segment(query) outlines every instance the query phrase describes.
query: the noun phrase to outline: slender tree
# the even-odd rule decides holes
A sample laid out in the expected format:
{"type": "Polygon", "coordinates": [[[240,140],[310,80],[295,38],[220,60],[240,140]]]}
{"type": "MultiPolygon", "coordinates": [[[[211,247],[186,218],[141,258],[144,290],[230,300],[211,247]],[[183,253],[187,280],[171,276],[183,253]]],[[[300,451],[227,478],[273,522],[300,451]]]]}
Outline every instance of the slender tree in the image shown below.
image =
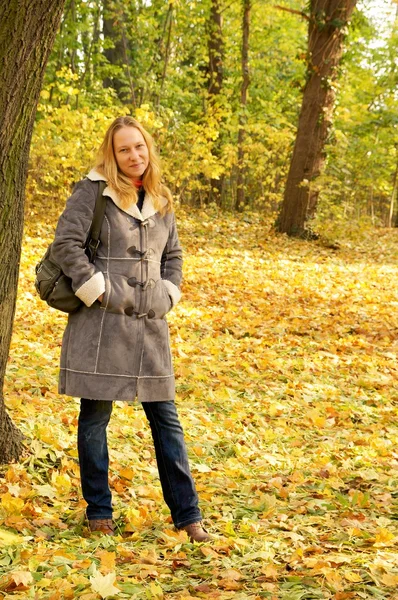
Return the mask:
{"type": "Polygon", "coordinates": [[[243,0],[242,38],[241,67],[242,75],[239,122],[238,131],[238,165],[237,188],[235,209],[242,210],[245,202],[244,177],[245,172],[244,159],[244,144],[246,117],[247,93],[250,82],[249,69],[249,44],[250,22],[251,0],[243,0]]]}
{"type": "Polygon", "coordinates": [[[0,4],[0,125],[0,329],[0,464],[19,459],[22,448],[20,431],[16,428],[6,411],[3,393],[4,378],[11,337],[15,307],[23,226],[24,194],[27,172],[29,149],[36,109],[45,67],[59,25],[65,0],[9,0],[0,4]]]}
{"type": "MultiPolygon", "coordinates": [[[[398,143],[395,147],[397,155],[397,161],[395,171],[393,177],[393,187],[390,200],[390,209],[388,225],[391,227],[393,223],[393,215],[395,204],[398,194],[398,143]]],[[[394,226],[398,228],[398,212],[397,210],[394,226]]]]}
{"type": "MultiPolygon", "coordinates": [[[[224,51],[224,43],[222,27],[222,16],[220,0],[211,0],[211,4],[210,13],[208,21],[208,87],[209,105],[210,109],[216,109],[218,104],[222,102],[221,95],[223,84],[224,71],[223,67],[224,51]]],[[[210,181],[210,190],[209,201],[213,200],[220,205],[223,183],[223,177],[217,179],[213,178],[210,181]]],[[[221,138],[219,137],[214,146],[212,153],[218,160],[220,158],[221,150],[221,138]]]]}
{"type": "Polygon", "coordinates": [[[162,72],[161,85],[160,96],[162,95],[166,78],[167,68],[169,61],[170,57],[171,43],[171,35],[173,23],[173,18],[174,0],[169,2],[168,12],[166,17],[167,31],[167,36],[165,50],[164,55],[164,59],[162,72]]]}
{"type": "Polygon", "coordinates": [[[310,0],[310,14],[299,13],[309,22],[308,35],[307,79],[304,91],[296,138],[285,189],[284,198],[277,224],[278,231],[294,236],[307,237],[311,235],[307,225],[308,221],[315,213],[319,192],[315,181],[322,169],[325,160],[324,147],[331,124],[335,95],[333,84],[337,74],[337,69],[342,55],[344,39],[350,19],[356,4],[356,0],[310,0]]]}
{"type": "Polygon", "coordinates": [[[123,7],[116,5],[109,0],[103,0],[103,33],[105,44],[103,52],[106,59],[111,67],[111,72],[108,76],[104,78],[104,88],[112,87],[116,92],[120,100],[125,103],[130,100],[125,93],[125,81],[123,77],[123,73],[127,50],[127,43],[124,30],[117,26],[117,22],[123,14],[123,7]]]}
{"type": "Polygon", "coordinates": [[[210,97],[216,96],[221,92],[223,81],[223,63],[224,45],[222,29],[222,18],[220,2],[219,0],[211,0],[210,16],[208,22],[208,44],[209,66],[208,93],[210,97]]]}

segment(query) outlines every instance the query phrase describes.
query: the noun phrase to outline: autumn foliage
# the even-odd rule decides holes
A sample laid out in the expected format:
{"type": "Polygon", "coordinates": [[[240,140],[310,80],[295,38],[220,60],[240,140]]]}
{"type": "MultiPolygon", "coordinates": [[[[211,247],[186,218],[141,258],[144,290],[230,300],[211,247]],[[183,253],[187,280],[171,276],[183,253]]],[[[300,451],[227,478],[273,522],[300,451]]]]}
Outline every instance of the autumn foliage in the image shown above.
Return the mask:
{"type": "Polygon", "coordinates": [[[6,396],[9,413],[25,435],[26,453],[21,463],[2,467],[0,483],[0,598],[74,599],[95,600],[99,598],[170,599],[204,598],[215,599],[393,598],[398,584],[396,509],[397,456],[396,405],[397,401],[396,232],[390,230],[346,232],[346,238],[332,248],[320,242],[312,245],[275,235],[262,217],[255,213],[232,216],[213,211],[177,212],[185,255],[183,300],[169,317],[178,387],[178,407],[185,431],[191,463],[207,525],[217,537],[212,544],[190,545],[185,532],[175,532],[162,499],[150,434],[141,406],[118,403],[110,424],[111,476],[118,537],[90,537],[84,521],[84,504],[80,495],[76,443],[78,400],[57,396],[57,366],[65,317],[41,304],[33,290],[33,269],[53,231],[57,212],[30,204],[22,259],[17,314],[8,370],[6,396]]]}

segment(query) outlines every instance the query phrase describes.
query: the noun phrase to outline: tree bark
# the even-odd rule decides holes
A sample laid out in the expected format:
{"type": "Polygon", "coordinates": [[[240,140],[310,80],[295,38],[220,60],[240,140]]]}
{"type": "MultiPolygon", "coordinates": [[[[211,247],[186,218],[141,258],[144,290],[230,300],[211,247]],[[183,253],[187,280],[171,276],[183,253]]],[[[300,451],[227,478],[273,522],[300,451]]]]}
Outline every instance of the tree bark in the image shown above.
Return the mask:
{"type": "MultiPolygon", "coordinates": [[[[391,194],[390,205],[390,210],[388,226],[391,227],[393,226],[393,215],[395,203],[398,193],[398,159],[397,161],[396,168],[394,173],[393,180],[393,189],[391,194]]],[[[398,212],[397,210],[396,217],[394,224],[394,227],[398,227],[398,212]]],[[[397,143],[396,148],[398,152],[398,145],[397,143]]]]}
{"type": "Polygon", "coordinates": [[[245,135],[246,114],[245,114],[247,102],[247,91],[250,83],[249,70],[249,61],[248,57],[249,49],[250,18],[251,0],[243,0],[242,42],[241,67],[242,65],[242,78],[240,110],[238,134],[238,165],[237,188],[235,208],[239,211],[243,210],[245,199],[245,192],[244,188],[245,180],[244,151],[243,147],[245,135]]]}
{"type": "MultiPolygon", "coordinates": [[[[208,80],[208,85],[209,103],[210,107],[216,107],[219,100],[223,85],[223,72],[224,44],[222,28],[222,18],[220,0],[212,0],[211,5],[210,16],[208,22],[208,58],[209,62],[208,69],[209,73],[208,80]]],[[[223,176],[217,179],[211,177],[210,184],[210,188],[209,201],[214,201],[217,205],[221,205],[221,199],[223,184],[223,176]]],[[[215,158],[220,161],[221,149],[221,135],[222,127],[220,122],[220,136],[216,141],[212,153],[215,158]]]]}
{"type": "Polygon", "coordinates": [[[129,56],[128,40],[127,39],[124,24],[123,22],[118,24],[121,27],[122,37],[123,54],[125,66],[125,70],[127,77],[129,85],[130,93],[130,98],[132,106],[136,109],[136,104],[135,87],[131,71],[131,66],[129,56]]]}
{"type": "Polygon", "coordinates": [[[37,104],[45,67],[59,25],[65,0],[10,0],[0,3],[0,63],[1,67],[0,86],[0,287],[0,463],[6,463],[19,458],[22,448],[22,435],[12,422],[5,409],[3,391],[4,378],[11,337],[15,307],[23,226],[24,194],[27,172],[29,149],[37,104]]]}
{"type": "Polygon", "coordinates": [[[209,76],[208,91],[210,97],[218,95],[222,89],[223,81],[223,61],[224,47],[222,29],[222,20],[221,9],[219,0],[212,0],[211,5],[210,18],[208,22],[208,44],[209,66],[209,76]]]}
{"type": "Polygon", "coordinates": [[[84,84],[86,88],[90,89],[96,73],[97,61],[96,53],[98,48],[100,37],[101,3],[98,3],[92,12],[93,20],[93,27],[92,32],[86,31],[82,31],[82,41],[84,60],[84,69],[80,77],[79,84],[81,88],[84,84]]]}
{"type": "Polygon", "coordinates": [[[173,23],[173,16],[174,0],[169,2],[168,12],[166,17],[167,33],[166,45],[164,55],[162,74],[161,79],[160,90],[157,101],[157,107],[159,108],[160,104],[160,100],[163,94],[164,86],[166,78],[168,63],[169,63],[171,47],[171,35],[173,23]]]}
{"type": "MultiPolygon", "coordinates": [[[[123,69],[125,52],[122,37],[117,31],[117,29],[114,23],[117,18],[112,9],[111,10],[112,4],[109,0],[103,0],[103,32],[104,40],[111,40],[113,47],[105,47],[104,51],[104,55],[111,66],[123,69]]],[[[105,88],[113,87],[122,103],[126,103],[126,95],[123,90],[125,83],[117,76],[111,75],[104,78],[103,84],[105,88]]]]}
{"type": "Polygon", "coordinates": [[[297,133],[280,214],[276,225],[278,230],[293,236],[308,237],[312,234],[307,227],[308,220],[315,214],[319,192],[314,183],[321,171],[325,160],[324,147],[331,123],[335,96],[333,85],[343,50],[343,43],[349,21],[356,4],[356,0],[311,0],[309,20],[307,79],[304,91],[297,133]]]}

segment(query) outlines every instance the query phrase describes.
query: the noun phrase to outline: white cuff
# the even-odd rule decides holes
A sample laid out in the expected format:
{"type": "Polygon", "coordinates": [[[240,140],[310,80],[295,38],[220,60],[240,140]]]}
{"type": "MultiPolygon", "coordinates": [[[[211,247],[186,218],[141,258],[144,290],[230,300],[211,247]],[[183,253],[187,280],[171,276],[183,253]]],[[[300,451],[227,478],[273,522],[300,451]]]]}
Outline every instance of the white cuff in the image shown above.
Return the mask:
{"type": "Polygon", "coordinates": [[[168,280],[163,279],[163,284],[164,284],[171,299],[173,308],[177,303],[178,303],[181,297],[181,292],[177,286],[170,281],[168,280]]]}
{"type": "Polygon", "coordinates": [[[99,296],[105,292],[105,281],[103,273],[100,271],[98,271],[75,292],[75,295],[81,300],[89,307],[97,300],[99,296]]]}

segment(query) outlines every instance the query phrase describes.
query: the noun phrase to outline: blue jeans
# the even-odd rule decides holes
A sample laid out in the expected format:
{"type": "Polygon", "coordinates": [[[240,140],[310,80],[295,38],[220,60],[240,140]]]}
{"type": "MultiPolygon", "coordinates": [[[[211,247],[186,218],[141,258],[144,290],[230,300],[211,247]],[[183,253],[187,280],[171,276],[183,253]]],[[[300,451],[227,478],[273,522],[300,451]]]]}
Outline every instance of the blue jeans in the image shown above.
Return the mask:
{"type": "MultiPolygon", "coordinates": [[[[162,402],[146,402],[142,404],[151,428],[160,480],[165,501],[170,510],[174,525],[179,528],[200,521],[202,517],[198,505],[198,498],[189,467],[183,432],[177,413],[174,401],[164,401],[162,402]]],[[[113,403],[108,401],[82,399],[78,424],[78,446],[82,491],[87,504],[87,519],[105,519],[112,518],[112,502],[108,479],[109,462],[106,429],[110,419],[113,403]]]]}

